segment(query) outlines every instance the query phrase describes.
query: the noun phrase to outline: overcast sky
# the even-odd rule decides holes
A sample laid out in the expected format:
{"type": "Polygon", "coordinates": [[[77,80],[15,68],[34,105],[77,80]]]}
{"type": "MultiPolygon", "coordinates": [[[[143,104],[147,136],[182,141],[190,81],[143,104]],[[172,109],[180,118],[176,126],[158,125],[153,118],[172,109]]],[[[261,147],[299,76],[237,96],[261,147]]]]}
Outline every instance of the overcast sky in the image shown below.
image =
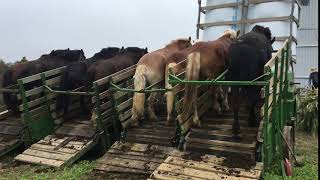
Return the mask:
{"type": "Polygon", "coordinates": [[[148,47],[151,51],[162,47],[168,42],[173,39],[190,36],[195,39],[197,12],[197,0],[0,0],[0,57],[9,63],[21,59],[24,55],[30,60],[38,58],[43,54],[49,53],[53,49],[83,49],[87,58],[91,56],[102,48],[112,46],[131,46],[148,47]]]}

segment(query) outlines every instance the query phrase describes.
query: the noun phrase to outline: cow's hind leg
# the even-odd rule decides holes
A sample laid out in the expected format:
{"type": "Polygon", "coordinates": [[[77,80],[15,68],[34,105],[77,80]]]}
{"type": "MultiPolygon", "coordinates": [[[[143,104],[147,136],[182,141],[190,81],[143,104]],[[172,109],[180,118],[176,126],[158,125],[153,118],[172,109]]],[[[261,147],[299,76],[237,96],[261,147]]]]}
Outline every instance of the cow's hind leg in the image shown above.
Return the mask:
{"type": "Polygon", "coordinates": [[[260,88],[254,87],[252,87],[247,89],[247,95],[249,103],[249,117],[248,122],[249,126],[256,126],[257,124],[257,120],[255,110],[256,105],[258,101],[260,93],[260,88]]]}
{"type": "Polygon", "coordinates": [[[221,91],[222,95],[222,104],[221,108],[223,112],[228,112],[230,110],[228,100],[228,88],[230,88],[226,86],[222,86],[222,93],[221,91]]]}
{"type": "Polygon", "coordinates": [[[231,93],[233,109],[234,116],[233,129],[234,132],[238,132],[240,130],[239,117],[238,119],[239,105],[239,95],[240,95],[239,91],[239,87],[237,87],[233,86],[231,89],[231,93]]]}
{"type": "Polygon", "coordinates": [[[212,98],[213,102],[212,100],[213,106],[213,111],[219,114],[221,113],[221,108],[218,100],[219,96],[219,92],[217,88],[212,86],[211,85],[210,90],[212,98]]]}

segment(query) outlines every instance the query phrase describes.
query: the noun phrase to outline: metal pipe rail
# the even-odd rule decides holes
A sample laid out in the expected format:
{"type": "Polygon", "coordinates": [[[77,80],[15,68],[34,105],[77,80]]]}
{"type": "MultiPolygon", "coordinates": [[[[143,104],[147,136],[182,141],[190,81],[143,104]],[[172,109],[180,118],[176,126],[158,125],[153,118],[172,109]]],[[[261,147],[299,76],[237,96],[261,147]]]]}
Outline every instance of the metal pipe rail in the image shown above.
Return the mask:
{"type": "Polygon", "coordinates": [[[80,92],[70,91],[54,90],[49,87],[50,86],[44,85],[44,88],[50,92],[58,94],[62,94],[76,96],[92,96],[96,94],[93,92],[80,92]]]}
{"type": "Polygon", "coordinates": [[[159,88],[161,89],[150,89],[153,87],[157,84],[161,82],[159,82],[155,83],[141,90],[138,90],[126,88],[122,88],[115,84],[111,82],[110,81],[111,89],[111,90],[118,91],[127,92],[144,93],[161,92],[173,91],[171,90],[173,89],[166,89],[168,88],[163,89],[159,88]]]}

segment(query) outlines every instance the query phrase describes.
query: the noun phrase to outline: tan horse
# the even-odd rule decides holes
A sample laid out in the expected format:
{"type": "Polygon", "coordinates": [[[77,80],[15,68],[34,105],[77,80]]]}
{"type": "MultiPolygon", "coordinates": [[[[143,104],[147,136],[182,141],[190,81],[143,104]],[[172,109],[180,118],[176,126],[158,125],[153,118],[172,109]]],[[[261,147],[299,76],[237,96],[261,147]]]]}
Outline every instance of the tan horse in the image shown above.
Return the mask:
{"type": "MultiPolygon", "coordinates": [[[[185,55],[187,59],[187,63],[185,79],[188,80],[194,80],[205,79],[214,79],[226,69],[227,61],[228,59],[229,47],[234,39],[235,40],[239,34],[239,31],[230,30],[226,30],[221,37],[214,41],[202,42],[197,43],[191,48],[190,52],[185,55]]],[[[188,117],[193,108],[194,112],[193,123],[200,126],[200,123],[197,110],[197,91],[196,86],[192,85],[185,85],[185,92],[183,102],[182,113],[178,115],[177,120],[178,118],[179,123],[183,123],[188,117]]],[[[218,113],[221,112],[221,108],[219,102],[218,104],[218,99],[221,94],[221,89],[218,85],[218,87],[211,86],[210,90],[213,102],[213,110],[218,113]]],[[[228,105],[227,96],[227,88],[224,88],[222,106],[225,109],[229,109],[228,105]]]]}
{"type": "MultiPolygon", "coordinates": [[[[178,51],[182,50],[191,46],[191,36],[187,39],[178,39],[173,41],[164,47],[160,49],[149,53],[145,55],[139,60],[134,77],[134,84],[135,90],[141,90],[145,88],[147,83],[150,84],[154,84],[164,79],[166,66],[168,57],[172,54],[178,51]]],[[[142,116],[144,112],[144,108],[145,94],[143,93],[134,93],[133,101],[132,114],[131,121],[132,119],[132,126],[139,126],[139,121],[142,116]]],[[[148,115],[150,119],[156,119],[156,116],[154,112],[153,104],[155,101],[158,94],[155,92],[150,94],[147,105],[148,109],[148,115]]],[[[152,88],[155,89],[160,87],[157,85],[152,88]]]]}

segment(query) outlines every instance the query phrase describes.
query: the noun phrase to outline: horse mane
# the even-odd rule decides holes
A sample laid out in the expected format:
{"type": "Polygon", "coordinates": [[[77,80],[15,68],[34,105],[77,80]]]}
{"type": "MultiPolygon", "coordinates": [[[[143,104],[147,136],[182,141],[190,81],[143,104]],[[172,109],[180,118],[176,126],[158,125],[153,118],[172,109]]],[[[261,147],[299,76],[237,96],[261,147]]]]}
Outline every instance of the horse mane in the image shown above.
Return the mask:
{"type": "Polygon", "coordinates": [[[182,41],[189,41],[189,38],[180,38],[170,41],[170,43],[169,43],[164,47],[168,47],[178,43],[182,41]]]}
{"type": "Polygon", "coordinates": [[[237,32],[235,30],[227,29],[229,30],[225,30],[223,33],[218,39],[226,38],[235,39],[237,38],[237,32]]]}

